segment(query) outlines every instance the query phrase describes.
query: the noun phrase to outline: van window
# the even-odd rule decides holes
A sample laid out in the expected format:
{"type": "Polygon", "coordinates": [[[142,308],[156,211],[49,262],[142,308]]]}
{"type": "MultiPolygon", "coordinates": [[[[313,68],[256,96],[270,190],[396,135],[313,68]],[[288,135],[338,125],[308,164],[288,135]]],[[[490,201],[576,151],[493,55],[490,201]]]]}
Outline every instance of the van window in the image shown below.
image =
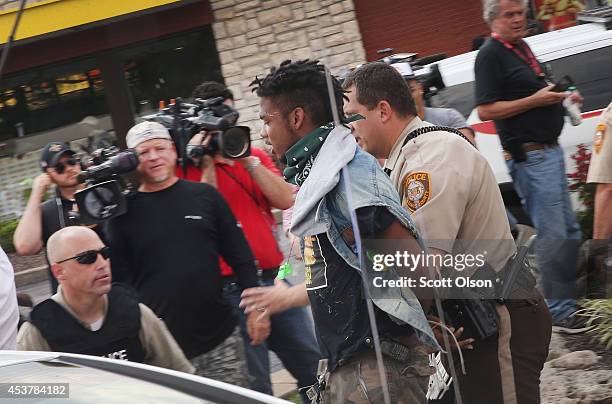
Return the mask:
{"type": "Polygon", "coordinates": [[[436,95],[432,97],[431,107],[453,108],[460,112],[466,119],[469,116],[475,105],[474,98],[474,89],[473,91],[474,82],[467,82],[444,88],[436,95]]]}
{"type": "Polygon", "coordinates": [[[612,46],[593,50],[550,61],[550,63],[555,80],[560,80],[563,76],[568,75],[574,80],[578,89],[584,98],[583,112],[605,108],[612,100],[612,46]]]}

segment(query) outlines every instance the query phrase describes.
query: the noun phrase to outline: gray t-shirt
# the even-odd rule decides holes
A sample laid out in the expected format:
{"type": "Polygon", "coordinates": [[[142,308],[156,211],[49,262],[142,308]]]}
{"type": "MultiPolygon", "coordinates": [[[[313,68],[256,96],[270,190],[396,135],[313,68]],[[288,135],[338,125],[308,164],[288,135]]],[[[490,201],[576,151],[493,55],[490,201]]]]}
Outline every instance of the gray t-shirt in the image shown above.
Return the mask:
{"type": "Polygon", "coordinates": [[[438,126],[445,126],[457,129],[470,128],[470,127],[463,116],[457,110],[449,108],[431,108],[425,107],[424,121],[425,121],[438,126]]]}

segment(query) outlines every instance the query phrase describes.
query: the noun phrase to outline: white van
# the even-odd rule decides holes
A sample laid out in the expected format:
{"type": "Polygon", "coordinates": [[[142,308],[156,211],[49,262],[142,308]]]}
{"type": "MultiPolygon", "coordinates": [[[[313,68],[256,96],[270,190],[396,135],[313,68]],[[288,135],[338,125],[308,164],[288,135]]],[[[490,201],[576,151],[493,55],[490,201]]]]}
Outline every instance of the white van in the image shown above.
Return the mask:
{"type": "MultiPolygon", "coordinates": [[[[585,100],[582,110],[583,123],[578,126],[571,126],[568,116],[559,141],[565,152],[567,172],[574,171],[574,164],[570,157],[575,151],[578,144],[592,145],[595,127],[603,110],[612,100],[612,30],[607,30],[603,24],[590,23],[525,38],[527,42],[540,62],[549,64],[556,80],[566,75],[571,76],[585,100]]],[[[493,122],[480,120],[475,108],[474,95],[474,66],[477,50],[445,59],[436,63],[447,87],[432,98],[433,106],[455,108],[467,117],[469,123],[475,131],[478,148],[485,155],[493,170],[507,205],[521,204],[512,187],[512,180],[508,172],[502,153],[502,147],[493,122]]]]}

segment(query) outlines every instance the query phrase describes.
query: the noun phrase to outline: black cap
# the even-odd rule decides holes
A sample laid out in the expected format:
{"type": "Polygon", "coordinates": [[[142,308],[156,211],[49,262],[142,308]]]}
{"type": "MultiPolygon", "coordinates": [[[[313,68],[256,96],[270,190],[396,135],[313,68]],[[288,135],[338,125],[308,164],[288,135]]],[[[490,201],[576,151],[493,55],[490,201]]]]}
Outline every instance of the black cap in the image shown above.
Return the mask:
{"type": "Polygon", "coordinates": [[[41,156],[40,165],[42,170],[45,171],[46,168],[54,167],[62,156],[67,153],[71,155],[75,155],[75,152],[71,150],[69,145],[64,142],[50,142],[44,148],[41,156]]]}

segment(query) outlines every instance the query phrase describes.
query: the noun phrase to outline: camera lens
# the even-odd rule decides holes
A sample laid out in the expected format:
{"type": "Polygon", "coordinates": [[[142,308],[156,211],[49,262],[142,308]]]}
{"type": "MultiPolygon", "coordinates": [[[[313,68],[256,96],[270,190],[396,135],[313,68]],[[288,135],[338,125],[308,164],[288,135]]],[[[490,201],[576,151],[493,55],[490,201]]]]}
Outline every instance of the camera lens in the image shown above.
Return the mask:
{"type": "Polygon", "coordinates": [[[236,158],[246,157],[250,148],[250,132],[247,127],[239,126],[227,129],[222,135],[222,151],[227,157],[236,158]]]}

